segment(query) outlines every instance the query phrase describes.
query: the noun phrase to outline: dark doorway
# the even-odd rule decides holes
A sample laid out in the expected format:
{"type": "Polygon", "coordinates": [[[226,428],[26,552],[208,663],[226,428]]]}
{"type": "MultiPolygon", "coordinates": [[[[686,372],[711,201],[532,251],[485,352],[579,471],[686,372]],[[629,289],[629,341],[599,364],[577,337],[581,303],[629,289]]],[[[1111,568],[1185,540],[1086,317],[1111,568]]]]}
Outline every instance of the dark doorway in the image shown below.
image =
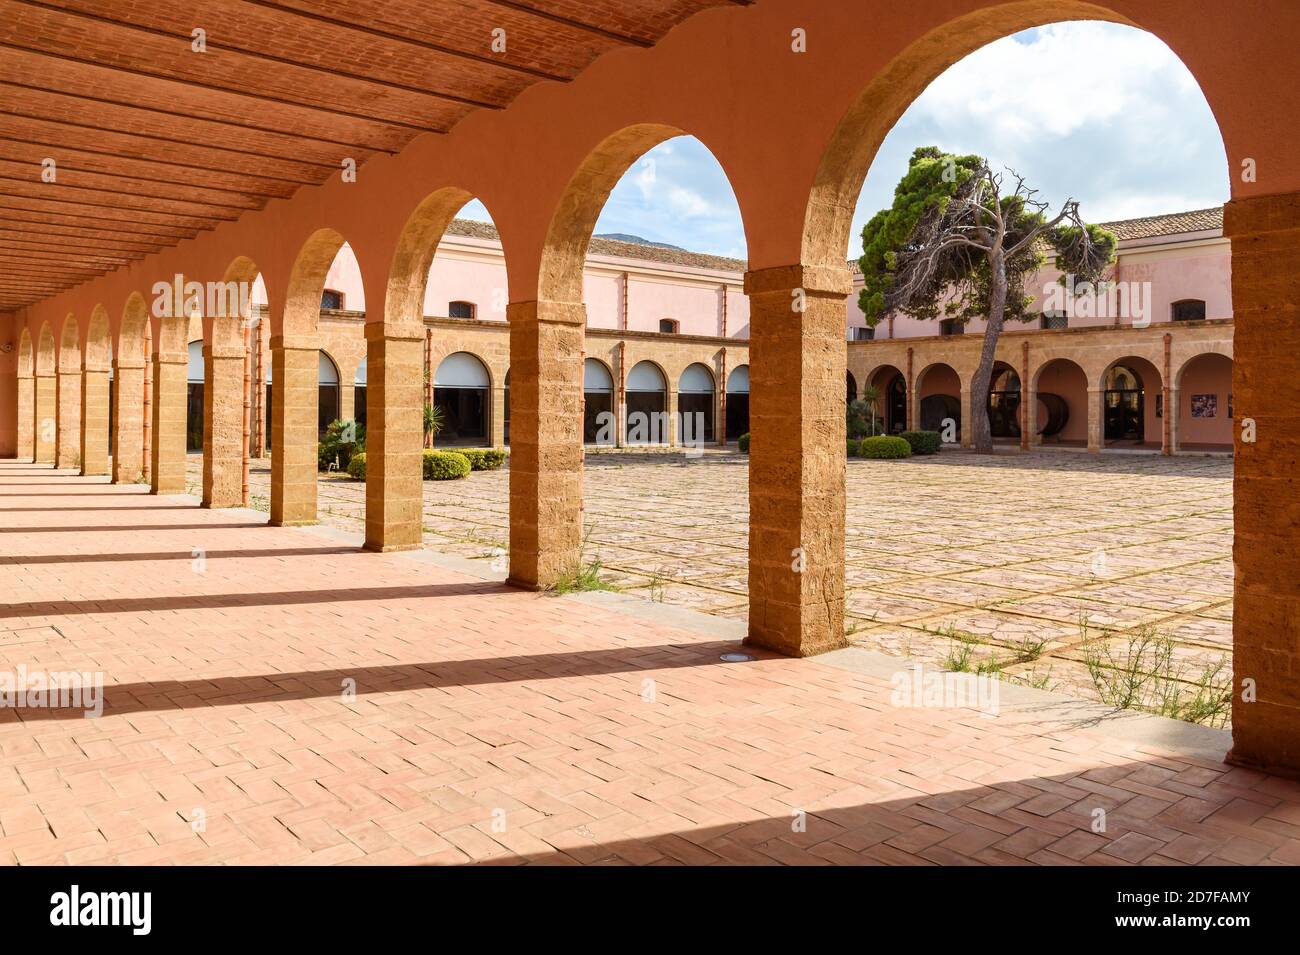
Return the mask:
{"type": "Polygon", "coordinates": [[[1105,440],[1144,442],[1144,399],[1141,379],[1136,372],[1127,366],[1116,365],[1107,372],[1103,397],[1104,433],[1105,440]]]}
{"type": "Polygon", "coordinates": [[[907,402],[906,385],[903,374],[899,373],[893,376],[888,383],[886,391],[886,426],[889,433],[896,434],[907,430],[907,402]]]}

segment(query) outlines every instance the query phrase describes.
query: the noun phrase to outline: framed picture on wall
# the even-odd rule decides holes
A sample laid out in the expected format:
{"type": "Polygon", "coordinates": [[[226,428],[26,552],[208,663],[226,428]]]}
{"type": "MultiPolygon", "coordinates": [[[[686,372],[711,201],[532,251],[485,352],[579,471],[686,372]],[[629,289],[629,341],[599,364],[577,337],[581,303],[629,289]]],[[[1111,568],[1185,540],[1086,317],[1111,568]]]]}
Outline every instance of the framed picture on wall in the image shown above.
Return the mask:
{"type": "Polygon", "coordinates": [[[1217,394],[1193,394],[1191,398],[1191,413],[1193,418],[1213,418],[1217,416],[1217,394]]]}

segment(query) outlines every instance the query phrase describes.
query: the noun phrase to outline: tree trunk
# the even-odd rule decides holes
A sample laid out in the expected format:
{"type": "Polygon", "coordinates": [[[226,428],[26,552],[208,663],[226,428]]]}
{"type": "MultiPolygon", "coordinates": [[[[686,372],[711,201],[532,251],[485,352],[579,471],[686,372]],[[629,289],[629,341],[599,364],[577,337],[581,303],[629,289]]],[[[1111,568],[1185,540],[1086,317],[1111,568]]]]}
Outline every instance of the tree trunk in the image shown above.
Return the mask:
{"type": "Polygon", "coordinates": [[[990,294],[990,305],[979,365],[971,382],[971,432],[973,449],[980,453],[992,453],[993,446],[988,409],[989,397],[997,344],[1003,328],[1007,291],[1007,281],[1004,255],[999,251],[990,253],[990,264],[992,275],[992,286],[990,294]]]}

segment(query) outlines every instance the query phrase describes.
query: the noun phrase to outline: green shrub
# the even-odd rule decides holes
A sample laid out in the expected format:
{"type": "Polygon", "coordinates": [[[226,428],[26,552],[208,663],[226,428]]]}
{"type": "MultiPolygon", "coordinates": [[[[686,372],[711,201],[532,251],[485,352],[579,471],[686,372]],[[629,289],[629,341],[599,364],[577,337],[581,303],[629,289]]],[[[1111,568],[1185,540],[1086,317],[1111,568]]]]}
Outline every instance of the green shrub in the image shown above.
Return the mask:
{"type": "Polygon", "coordinates": [[[499,449],[469,448],[471,449],[458,449],[457,453],[461,454],[469,460],[472,470],[477,471],[497,470],[502,466],[506,458],[506,451],[499,449]]]}
{"type": "Polygon", "coordinates": [[[450,451],[425,449],[423,453],[423,476],[425,480],[446,480],[462,478],[468,475],[472,469],[469,459],[462,453],[450,451]]]}
{"type": "Polygon", "coordinates": [[[738,447],[741,452],[748,454],[750,445],[750,433],[745,433],[738,438],[738,447]]]}
{"type": "Polygon", "coordinates": [[[861,456],[865,458],[880,459],[896,459],[909,457],[913,451],[909,442],[900,437],[892,436],[878,436],[861,439],[861,456]]]}
{"type": "Polygon", "coordinates": [[[327,471],[330,465],[336,462],[340,471],[347,471],[352,455],[365,449],[365,428],[354,420],[336,420],[329,424],[322,439],[318,444],[318,471],[327,471]]]}
{"type": "Polygon", "coordinates": [[[847,457],[857,457],[861,456],[861,443],[859,439],[849,438],[847,441],[847,457]]]}
{"type": "Polygon", "coordinates": [[[925,455],[938,453],[941,447],[941,436],[939,432],[931,431],[904,431],[898,436],[908,442],[914,454],[925,455]]]}
{"type": "Polygon", "coordinates": [[[348,464],[347,473],[353,478],[364,481],[366,478],[366,456],[365,452],[357,452],[352,455],[348,464]]]}

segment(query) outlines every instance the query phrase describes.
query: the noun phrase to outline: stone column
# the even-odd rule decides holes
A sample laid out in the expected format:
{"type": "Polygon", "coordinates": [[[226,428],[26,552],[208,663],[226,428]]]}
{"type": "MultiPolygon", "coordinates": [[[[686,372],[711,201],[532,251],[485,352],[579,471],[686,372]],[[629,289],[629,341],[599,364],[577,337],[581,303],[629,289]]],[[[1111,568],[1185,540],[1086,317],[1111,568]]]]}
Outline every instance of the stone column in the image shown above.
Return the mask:
{"type": "Polygon", "coordinates": [[[919,388],[916,387],[914,365],[914,348],[909,346],[907,352],[904,385],[905,398],[906,404],[905,414],[908,431],[920,431],[920,401],[919,388]]]}
{"type": "Polygon", "coordinates": [[[339,419],[344,421],[356,419],[355,396],[355,382],[341,382],[339,388],[339,419]]]}
{"type": "Polygon", "coordinates": [[[1167,387],[1164,393],[1164,436],[1165,442],[1164,453],[1172,455],[1180,450],[1179,430],[1181,415],[1181,396],[1180,389],[1176,387],[1167,387]]]}
{"type": "Polygon", "coordinates": [[[109,471],[109,421],[110,383],[108,366],[102,360],[98,362],[88,362],[83,365],[81,392],[81,474],[86,475],[107,475],[109,471]]]}
{"type": "Polygon", "coordinates": [[[504,426],[505,422],[505,401],[506,389],[502,386],[494,386],[491,391],[490,428],[490,438],[491,446],[495,448],[505,448],[504,426]]]}
{"type": "Polygon", "coordinates": [[[1087,448],[1089,452],[1100,452],[1104,444],[1104,417],[1102,411],[1104,392],[1101,388],[1090,387],[1088,391],[1087,438],[1087,448]]]}
{"type": "Polygon", "coordinates": [[[16,441],[16,458],[20,461],[33,461],[35,457],[35,379],[33,375],[18,374],[17,378],[16,421],[17,430],[16,441]]]}
{"type": "Polygon", "coordinates": [[[271,339],[273,388],[272,413],[272,465],[270,523],[275,526],[295,526],[315,523],[317,519],[317,504],[319,372],[319,345],[314,335],[288,337],[276,336],[271,339]]]}
{"type": "Polygon", "coordinates": [[[1021,399],[1022,413],[1022,433],[1021,446],[1022,450],[1029,450],[1034,447],[1041,445],[1041,438],[1038,433],[1040,423],[1038,417],[1038,398],[1036,389],[1026,384],[1027,377],[1022,377],[1021,399]]]}
{"type": "Polygon", "coordinates": [[[376,322],[366,324],[367,354],[366,501],[366,550],[387,551],[416,549],[422,545],[422,478],[424,337],[419,326],[406,330],[376,322]]]}
{"type": "Polygon", "coordinates": [[[509,581],[518,586],[536,589],[549,586],[563,574],[577,568],[581,559],[582,490],[582,431],[583,353],[586,317],[584,305],[577,303],[526,301],[508,305],[511,379],[511,424],[509,581]]]}
{"type": "MultiPolygon", "coordinates": [[[[188,351],[156,351],[152,357],[153,387],[151,433],[152,437],[150,478],[152,494],[183,494],[186,488],[186,448],[188,351]]],[[[175,319],[161,319],[165,322],[175,319]]]]}
{"type": "Polygon", "coordinates": [[[678,446],[682,441],[681,426],[679,419],[679,391],[670,384],[666,392],[666,405],[667,417],[666,428],[660,428],[660,437],[666,440],[667,444],[674,447],[678,446]]]}
{"type": "Polygon", "coordinates": [[[128,358],[115,354],[113,387],[114,415],[114,448],[112,478],[114,484],[133,484],[143,479],[145,452],[143,445],[143,415],[144,361],[139,358],[128,358]]]}
{"type": "Polygon", "coordinates": [[[34,381],[33,423],[34,431],[34,460],[38,463],[54,463],[57,428],[56,414],[57,388],[54,372],[43,373],[37,372],[34,381]]]}
{"type": "Polygon", "coordinates": [[[1225,207],[1225,235],[1231,239],[1234,331],[1234,552],[1235,571],[1232,745],[1227,761],[1300,777],[1300,575],[1300,372],[1300,193],[1229,202],[1225,207]]]}
{"type": "MultiPolygon", "coordinates": [[[[208,508],[242,507],[244,404],[244,351],[241,346],[229,344],[205,344],[203,348],[204,358],[204,416],[202,506],[208,508]]],[[[229,321],[215,318],[214,322],[229,321]]]]}
{"type": "Polygon", "coordinates": [[[56,432],[55,464],[56,468],[80,468],[81,431],[81,370],[67,371],[60,367],[56,380],[57,425],[56,432]]]}
{"type": "Polygon", "coordinates": [[[808,656],[847,645],[843,628],[846,436],[843,396],[845,384],[844,303],[852,284],[846,269],[811,268],[795,265],[748,272],[744,280],[751,307],[749,618],[747,643],[791,655],[808,656]]]}

